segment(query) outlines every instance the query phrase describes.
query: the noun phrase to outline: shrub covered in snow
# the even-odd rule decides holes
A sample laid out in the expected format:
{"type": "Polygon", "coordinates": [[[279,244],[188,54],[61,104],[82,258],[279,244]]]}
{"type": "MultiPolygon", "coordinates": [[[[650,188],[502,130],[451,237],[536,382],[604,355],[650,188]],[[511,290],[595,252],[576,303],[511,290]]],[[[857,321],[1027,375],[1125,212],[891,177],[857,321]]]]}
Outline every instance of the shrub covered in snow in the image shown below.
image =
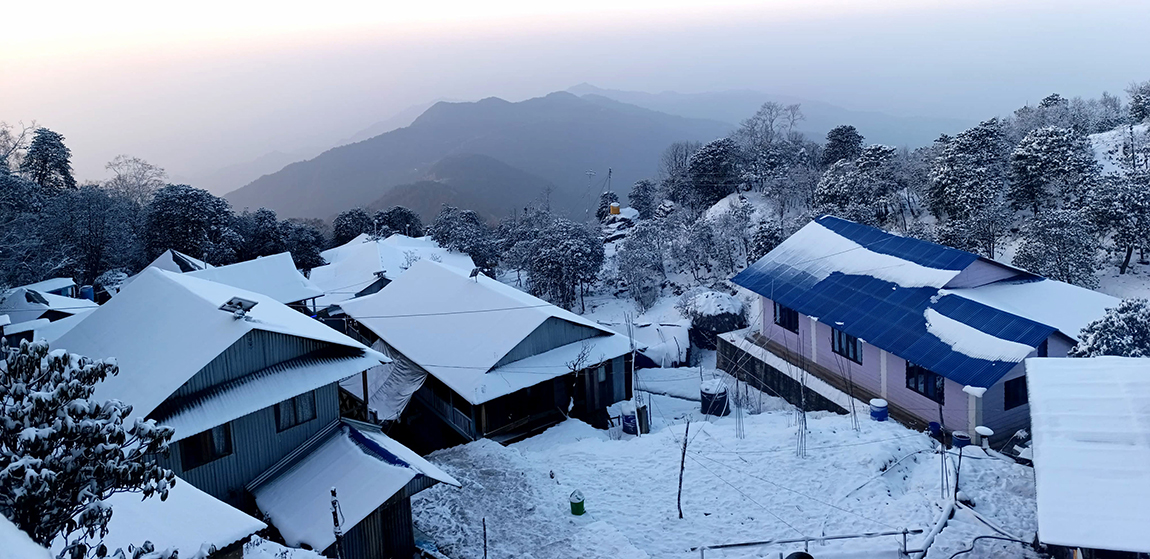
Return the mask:
{"type": "Polygon", "coordinates": [[[1116,308],[1108,309],[1103,317],[1089,324],[1082,330],[1079,343],[1068,354],[1073,357],[1115,356],[1138,357],[1150,357],[1150,303],[1145,299],[1124,299],[1116,308]]]}
{"type": "Polygon", "coordinates": [[[706,349],[716,349],[716,335],[745,327],[747,323],[745,306],[738,298],[721,292],[699,287],[690,290],[683,294],[676,306],[684,315],[691,320],[690,339],[693,345],[706,349]]]}
{"type": "Polygon", "coordinates": [[[58,349],[51,351],[45,342],[22,342],[18,349],[4,347],[5,359],[0,364],[0,512],[42,546],[61,536],[67,543],[64,554],[75,557],[86,553],[89,539],[104,537],[112,511],[106,500],[115,493],[139,492],[146,498],[157,494],[163,501],[175,479],[173,474],[145,457],[166,450],[174,430],[137,417],[129,426],[125,421],[133,407],[117,400],[97,401],[92,399],[95,385],[119,370],[114,362],[93,360],[58,349]]]}

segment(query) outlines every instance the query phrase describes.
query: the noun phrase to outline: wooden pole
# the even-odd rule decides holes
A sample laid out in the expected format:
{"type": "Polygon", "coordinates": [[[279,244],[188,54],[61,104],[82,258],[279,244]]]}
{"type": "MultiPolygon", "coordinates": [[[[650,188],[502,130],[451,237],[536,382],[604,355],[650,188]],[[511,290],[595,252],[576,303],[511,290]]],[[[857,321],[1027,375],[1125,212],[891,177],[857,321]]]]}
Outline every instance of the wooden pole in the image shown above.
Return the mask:
{"type": "Polygon", "coordinates": [[[367,372],[366,370],[361,373],[362,382],[364,413],[365,414],[364,419],[365,422],[372,423],[368,400],[368,383],[367,372]]]}
{"type": "Polygon", "coordinates": [[[482,519],[483,531],[483,537],[484,555],[484,559],[487,559],[488,555],[487,546],[487,535],[485,517],[482,519]]]}
{"type": "Polygon", "coordinates": [[[682,489],[685,465],[685,459],[688,441],[690,421],[688,418],[685,429],[679,477],[678,492],[677,502],[679,517],[681,520],[683,517],[681,502],[682,489]]]}

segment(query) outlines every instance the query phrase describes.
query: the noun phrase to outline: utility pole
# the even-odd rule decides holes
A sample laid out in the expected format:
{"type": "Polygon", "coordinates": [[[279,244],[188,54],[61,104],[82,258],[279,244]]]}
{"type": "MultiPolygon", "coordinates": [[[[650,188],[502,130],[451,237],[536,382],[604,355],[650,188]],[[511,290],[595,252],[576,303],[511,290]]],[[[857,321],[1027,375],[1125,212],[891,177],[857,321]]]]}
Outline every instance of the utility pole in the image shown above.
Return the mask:
{"type": "Polygon", "coordinates": [[[342,555],[342,531],[339,518],[340,514],[336,488],[334,486],[330,488],[331,498],[331,511],[333,519],[333,530],[335,538],[335,559],[341,559],[342,555]]]}
{"type": "Polygon", "coordinates": [[[683,520],[683,513],[681,505],[681,498],[685,464],[685,459],[687,448],[689,431],[690,419],[688,419],[686,423],[683,444],[679,477],[678,492],[677,502],[679,518],[683,520]]]}

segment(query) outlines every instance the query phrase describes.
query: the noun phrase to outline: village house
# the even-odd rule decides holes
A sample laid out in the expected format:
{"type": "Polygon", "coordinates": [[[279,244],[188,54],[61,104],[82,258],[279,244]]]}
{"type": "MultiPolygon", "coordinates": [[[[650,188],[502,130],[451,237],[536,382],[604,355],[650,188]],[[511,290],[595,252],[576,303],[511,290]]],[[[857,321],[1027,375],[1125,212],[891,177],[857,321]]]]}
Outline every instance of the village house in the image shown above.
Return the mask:
{"type": "Polygon", "coordinates": [[[314,300],[324,295],[323,291],[297,270],[290,252],[285,252],[233,264],[186,272],[188,275],[266,295],[279,302],[299,310],[314,312],[314,300]]]}
{"type": "MultiPolygon", "coordinates": [[[[392,432],[421,452],[486,437],[503,443],[518,440],[573,415],[601,427],[607,427],[607,406],[632,397],[631,339],[475,271],[471,273],[428,260],[420,260],[380,292],[339,304],[348,318],[349,330],[396,361],[393,367],[367,382],[368,406],[376,411],[380,420],[392,422],[392,432]]],[[[362,397],[363,389],[351,381],[344,388],[362,397]]]]}
{"type": "Polygon", "coordinates": [[[309,278],[326,294],[315,302],[320,309],[354,298],[375,293],[397,278],[415,262],[424,259],[441,263],[468,272],[475,267],[470,257],[465,254],[439,247],[430,237],[415,238],[397,234],[381,239],[366,234],[362,234],[345,244],[322,252],[321,256],[329,264],[311,269],[309,278]]]}
{"type": "Polygon", "coordinates": [[[410,494],[433,484],[442,475],[410,485],[412,467],[431,470],[420,459],[377,432],[373,443],[404,457],[406,480],[394,491],[384,491],[371,479],[352,480],[363,486],[342,483],[334,471],[317,473],[314,496],[299,486],[291,499],[274,499],[260,503],[257,486],[283,476],[287,464],[309,459],[334,432],[349,437],[354,429],[341,421],[338,382],[390,361],[387,357],[265,295],[195,277],[149,268],[116,296],[59,338],[53,346],[94,358],[115,358],[121,372],[96,386],[95,399],[116,398],[133,405],[133,416],[150,418],[175,429],[170,451],[155,459],[193,487],[248,514],[276,518],[284,514],[312,514],[302,508],[319,505],[318,514],[327,516],[322,526],[332,533],[329,488],[340,485],[356,511],[369,510],[343,527],[345,532],[366,534],[348,545],[344,558],[389,557],[382,552],[412,541],[409,509],[405,526],[395,506],[407,506],[410,494]],[[356,526],[363,520],[385,524],[356,526]]]}
{"type": "Polygon", "coordinates": [[[811,222],[731,280],[760,297],[762,322],[749,330],[720,336],[718,367],[796,402],[804,401],[808,407],[844,412],[857,400],[886,399],[891,417],[917,427],[936,421],[947,431],[964,430],[977,440],[974,428],[981,425],[993,430],[992,444],[1007,439],[1030,423],[1023,359],[1030,356],[1063,357],[1076,342],[1080,329],[1118,303],[1115,298],[1061,282],[1053,281],[967,252],[911,238],[900,237],[878,229],[827,216],[811,222]]]}
{"type": "Polygon", "coordinates": [[[1150,358],[1097,357],[1085,359],[1027,358],[1026,362],[1033,439],[1032,445],[1037,497],[1038,538],[1056,559],[1144,559],[1150,556],[1150,540],[1145,520],[1150,517],[1150,358]]]}

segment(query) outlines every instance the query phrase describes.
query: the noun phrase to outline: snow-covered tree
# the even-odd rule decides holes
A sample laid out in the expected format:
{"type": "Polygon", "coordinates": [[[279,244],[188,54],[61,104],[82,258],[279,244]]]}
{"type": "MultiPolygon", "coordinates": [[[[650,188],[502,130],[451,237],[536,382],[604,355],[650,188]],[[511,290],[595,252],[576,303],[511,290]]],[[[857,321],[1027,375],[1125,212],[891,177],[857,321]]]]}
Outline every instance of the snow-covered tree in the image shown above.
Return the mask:
{"type": "Polygon", "coordinates": [[[706,144],[690,157],[684,179],[672,182],[668,193],[672,200],[697,214],[716,203],[728,195],[736,191],[740,183],[739,160],[739,150],[734,141],[728,138],[723,138],[706,144]]]}
{"type": "Polygon", "coordinates": [[[35,131],[38,127],[35,123],[27,124],[20,122],[16,126],[0,120],[0,177],[17,172],[35,131]]]}
{"type": "Polygon", "coordinates": [[[640,223],[623,242],[617,252],[616,263],[619,276],[627,286],[629,295],[642,311],[649,309],[660,296],[662,283],[666,278],[664,263],[664,234],[661,228],[654,224],[640,223]]]}
{"type": "Polygon", "coordinates": [[[286,248],[291,254],[295,264],[299,269],[308,270],[326,264],[320,253],[325,245],[325,238],[323,233],[315,224],[297,220],[286,220],[280,223],[280,227],[283,233],[286,248]]]}
{"type": "Polygon", "coordinates": [[[0,379],[0,512],[41,545],[48,545],[55,537],[62,537],[72,549],[83,553],[88,542],[103,537],[113,512],[106,500],[115,493],[136,492],[147,498],[156,495],[163,501],[175,480],[173,473],[158,466],[149,456],[166,451],[174,430],[141,418],[127,421],[132,406],[117,400],[100,401],[92,399],[95,384],[119,372],[114,362],[93,360],[58,349],[50,351],[47,344],[22,342],[19,348],[5,348],[0,379]]]}
{"type": "Polygon", "coordinates": [[[238,255],[238,259],[242,261],[280,253],[287,250],[286,228],[282,228],[275,211],[265,208],[261,208],[253,212],[245,212],[237,217],[235,221],[244,224],[240,226],[233,224],[232,228],[244,238],[244,244],[242,254],[238,255]]]}
{"type": "Polygon", "coordinates": [[[1150,118],[1150,81],[1138,83],[1133,83],[1128,87],[1127,92],[1129,96],[1129,115],[1133,123],[1140,123],[1150,118]]]}
{"type": "Polygon", "coordinates": [[[657,185],[653,180],[643,179],[633,185],[628,197],[630,207],[634,208],[638,212],[641,219],[648,219],[652,217],[656,206],[658,202],[659,190],[657,185]]]}
{"type": "Polygon", "coordinates": [[[106,164],[105,168],[113,173],[113,177],[104,183],[104,187],[142,206],[146,205],[151,199],[155,192],[166,184],[167,174],[165,170],[142,159],[125,155],[119,155],[110,162],[106,164]]]}
{"type": "Polygon", "coordinates": [[[153,258],[168,249],[173,249],[198,258],[213,254],[218,255],[232,254],[232,259],[215,261],[218,265],[234,260],[236,247],[242,243],[242,239],[236,239],[230,227],[232,213],[228,202],[204,190],[185,185],[169,185],[157,191],[145,211],[144,242],[149,258],[153,258]]]}
{"type": "Polygon", "coordinates": [[[1009,146],[1004,140],[1001,123],[996,119],[991,119],[946,141],[940,148],[930,173],[931,183],[928,193],[931,210],[936,216],[963,219],[985,209],[1003,195],[1006,186],[1009,146]]]}
{"type": "Polygon", "coordinates": [[[20,169],[21,173],[31,181],[51,191],[76,188],[76,183],[70,161],[71,157],[71,151],[64,143],[64,135],[42,127],[35,130],[32,140],[21,162],[20,169]]]}
{"type": "Polygon", "coordinates": [[[691,223],[674,227],[677,234],[671,243],[670,252],[672,258],[680,270],[690,273],[697,282],[701,281],[712,272],[712,258],[718,250],[717,241],[711,223],[706,219],[698,219],[691,223]]]}
{"type": "Polygon", "coordinates": [[[1030,221],[1024,230],[1021,243],[1013,260],[1013,264],[1034,273],[1053,279],[1093,289],[1098,286],[1097,272],[1100,244],[1094,227],[1082,210],[1046,210],[1030,221]]]}
{"type": "Polygon", "coordinates": [[[596,219],[601,222],[606,219],[610,212],[610,207],[612,203],[619,203],[619,196],[613,191],[605,191],[600,194],[598,205],[596,212],[596,219]]]}
{"type": "Polygon", "coordinates": [[[760,259],[780,244],[785,240],[785,236],[780,225],[776,222],[772,221],[764,221],[755,226],[751,236],[750,249],[748,256],[748,264],[756,261],[760,259]]]}
{"type": "Polygon", "coordinates": [[[1109,174],[1096,181],[1096,185],[1088,194],[1086,205],[1093,218],[1094,222],[1102,232],[1106,233],[1114,250],[1124,254],[1119,266],[1120,274],[1125,274],[1135,249],[1150,245],[1150,174],[1144,173],[1109,174]]]}
{"type": "Polygon", "coordinates": [[[1068,128],[1042,127],[1027,134],[1014,150],[1011,157],[1012,180],[1006,196],[1015,209],[1030,209],[1037,217],[1041,209],[1057,207],[1081,199],[1097,175],[1097,164],[1088,139],[1068,128]]]}
{"type": "Polygon", "coordinates": [[[603,241],[587,226],[562,218],[555,218],[548,227],[540,232],[539,240],[534,246],[534,254],[530,260],[528,288],[531,293],[559,306],[570,309],[580,301],[592,284],[596,281],[605,259],[603,241]]]}
{"type": "Polygon", "coordinates": [[[666,148],[660,158],[659,165],[659,176],[664,179],[675,177],[681,177],[685,175],[688,167],[691,156],[702,147],[702,143],[689,141],[685,142],[675,142],[666,148]]]}
{"type": "Polygon", "coordinates": [[[374,217],[375,222],[381,227],[385,226],[392,231],[401,234],[412,237],[421,237],[425,234],[423,222],[418,214],[406,207],[402,206],[393,206],[388,209],[383,211],[377,212],[374,217]]]}
{"type": "Polygon", "coordinates": [[[853,160],[861,154],[863,146],[864,138],[853,125],[840,125],[830,130],[827,135],[821,162],[824,167],[828,167],[841,160],[853,160]]]}
{"type": "Polygon", "coordinates": [[[1089,324],[1081,331],[1078,344],[1068,352],[1071,357],[1118,356],[1150,358],[1150,303],[1145,299],[1123,299],[1118,306],[1107,310],[1103,317],[1089,324]]]}
{"type": "Polygon", "coordinates": [[[68,263],[58,268],[57,273],[74,276],[83,284],[91,284],[101,273],[114,268],[134,268],[143,265],[143,253],[136,234],[141,208],[133,201],[90,184],[75,190],[66,190],[45,202],[44,211],[39,215],[37,230],[23,232],[27,235],[37,236],[44,245],[58,247],[67,257],[68,263]]]}
{"type": "Polygon", "coordinates": [[[478,268],[489,271],[494,269],[498,262],[499,250],[494,233],[476,212],[469,210],[463,210],[445,204],[428,231],[429,235],[442,247],[468,254],[478,268]]]}
{"type": "Polygon", "coordinates": [[[935,230],[937,242],[963,250],[977,253],[990,258],[995,258],[1001,250],[1013,224],[1012,213],[1009,207],[1001,195],[988,201],[961,219],[951,219],[939,225],[935,230]]]}
{"type": "Polygon", "coordinates": [[[737,297],[702,287],[690,289],[680,297],[675,307],[685,316],[691,320],[690,339],[693,345],[707,349],[715,349],[718,335],[730,331],[746,327],[747,323],[745,306],[737,297]]]}
{"type": "Polygon", "coordinates": [[[332,243],[337,246],[344,244],[363,233],[374,234],[376,225],[370,215],[362,208],[355,208],[341,212],[333,221],[332,228],[333,234],[332,243]]]}

